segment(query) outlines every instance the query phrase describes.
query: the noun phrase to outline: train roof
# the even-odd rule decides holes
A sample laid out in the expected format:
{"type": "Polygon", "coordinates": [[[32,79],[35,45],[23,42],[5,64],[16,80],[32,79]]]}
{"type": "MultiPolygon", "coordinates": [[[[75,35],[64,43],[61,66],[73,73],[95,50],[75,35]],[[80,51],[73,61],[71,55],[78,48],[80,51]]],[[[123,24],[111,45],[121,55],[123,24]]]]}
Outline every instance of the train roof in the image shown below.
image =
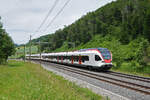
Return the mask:
{"type": "Polygon", "coordinates": [[[89,48],[85,49],[81,49],[77,51],[84,51],[97,49],[100,50],[109,50],[106,48],[89,48]]]}
{"type": "MultiPolygon", "coordinates": [[[[44,56],[57,55],[67,55],[65,54],[70,55],[78,55],[82,53],[82,54],[87,53],[85,54],[90,53],[97,53],[94,51],[89,51],[92,50],[100,50],[98,51],[109,50],[106,48],[89,48],[85,49],[81,49],[76,51],[64,52],[50,53],[43,53],[40,55],[44,56]]],[[[38,54],[33,54],[30,56],[41,56],[38,54]]],[[[30,55],[25,55],[28,56],[30,55]]]]}

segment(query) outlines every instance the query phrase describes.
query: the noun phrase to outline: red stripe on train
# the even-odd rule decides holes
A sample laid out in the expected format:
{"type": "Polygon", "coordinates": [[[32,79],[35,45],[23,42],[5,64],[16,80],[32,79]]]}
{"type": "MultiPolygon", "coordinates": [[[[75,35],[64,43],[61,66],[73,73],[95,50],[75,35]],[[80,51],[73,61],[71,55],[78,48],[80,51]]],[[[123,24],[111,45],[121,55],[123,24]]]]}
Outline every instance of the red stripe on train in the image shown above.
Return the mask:
{"type": "Polygon", "coordinates": [[[73,65],[73,55],[71,58],[71,62],[73,65]]]}
{"type": "Polygon", "coordinates": [[[111,59],[106,60],[108,59],[103,60],[106,62],[104,63],[111,63],[111,59]]]}
{"type": "Polygon", "coordinates": [[[79,58],[79,64],[82,64],[81,57],[80,55],[79,58]]]}

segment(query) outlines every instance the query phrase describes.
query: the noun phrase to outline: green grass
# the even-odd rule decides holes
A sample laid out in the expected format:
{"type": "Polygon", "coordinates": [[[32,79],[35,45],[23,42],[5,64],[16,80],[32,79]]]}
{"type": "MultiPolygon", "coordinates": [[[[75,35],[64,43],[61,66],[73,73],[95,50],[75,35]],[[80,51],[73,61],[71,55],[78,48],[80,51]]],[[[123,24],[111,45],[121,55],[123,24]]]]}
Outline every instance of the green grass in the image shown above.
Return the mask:
{"type": "MultiPolygon", "coordinates": [[[[125,73],[130,74],[141,76],[148,77],[150,77],[150,64],[149,64],[146,66],[142,68],[143,67],[136,67],[129,64],[131,63],[123,63],[122,66],[117,69],[113,68],[111,70],[113,71],[125,73]]],[[[137,64],[137,66],[138,66],[138,65],[137,64]]]]}
{"type": "Polygon", "coordinates": [[[81,88],[73,83],[66,80],[60,76],[54,74],[54,73],[44,70],[40,65],[34,64],[32,64],[28,62],[25,63],[20,61],[9,61],[8,65],[0,65],[0,100],[102,100],[102,97],[98,95],[93,93],[89,90],[85,88],[81,88]]]}

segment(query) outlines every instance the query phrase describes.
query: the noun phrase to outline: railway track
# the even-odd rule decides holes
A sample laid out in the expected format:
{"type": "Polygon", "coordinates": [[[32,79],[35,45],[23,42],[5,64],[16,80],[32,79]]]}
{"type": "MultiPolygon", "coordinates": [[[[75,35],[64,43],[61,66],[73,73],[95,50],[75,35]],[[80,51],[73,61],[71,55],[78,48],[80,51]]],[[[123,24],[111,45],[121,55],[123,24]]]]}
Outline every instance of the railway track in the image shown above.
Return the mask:
{"type": "MultiPolygon", "coordinates": [[[[113,78],[106,76],[101,75],[90,72],[86,70],[81,69],[83,70],[77,68],[66,66],[60,66],[62,67],[58,66],[53,66],[56,68],[64,70],[70,72],[85,76],[91,78],[101,81],[115,85],[125,88],[136,91],[137,92],[138,92],[142,93],[146,95],[150,95],[150,87],[148,86],[146,86],[130,82],[114,78],[113,78]]],[[[142,81],[141,79],[140,81],[142,81]]]]}
{"type": "MultiPolygon", "coordinates": [[[[96,73],[91,72],[87,70],[77,68],[73,67],[71,67],[57,64],[60,66],[52,66],[58,69],[60,69],[70,72],[85,76],[91,78],[101,81],[115,85],[125,88],[141,93],[146,95],[150,95],[150,86],[146,86],[131,82],[122,80],[120,79],[113,78],[108,76],[104,76],[96,73]]],[[[123,73],[113,72],[110,71],[106,74],[108,74],[120,77],[129,78],[135,80],[141,81],[144,82],[148,82],[149,84],[149,78],[145,78],[137,76],[124,74],[123,73]]]]}
{"type": "Polygon", "coordinates": [[[150,78],[146,77],[144,77],[133,75],[121,73],[117,72],[109,71],[105,74],[107,74],[115,76],[124,77],[122,78],[127,78],[140,81],[150,83],[150,78]]]}

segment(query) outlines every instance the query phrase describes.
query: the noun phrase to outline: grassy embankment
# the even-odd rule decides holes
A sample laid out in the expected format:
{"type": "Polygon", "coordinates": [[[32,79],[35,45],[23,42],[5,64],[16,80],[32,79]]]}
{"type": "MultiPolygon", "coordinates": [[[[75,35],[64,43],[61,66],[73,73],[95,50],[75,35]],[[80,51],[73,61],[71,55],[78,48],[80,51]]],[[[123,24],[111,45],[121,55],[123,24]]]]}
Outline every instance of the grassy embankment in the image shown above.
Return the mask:
{"type": "Polygon", "coordinates": [[[102,100],[102,97],[93,93],[89,90],[85,88],[81,88],[59,76],[58,76],[51,72],[49,72],[43,69],[40,65],[34,64],[28,63],[30,62],[25,63],[20,61],[9,61],[8,65],[0,65],[0,100],[102,100]]]}
{"type": "Polygon", "coordinates": [[[142,68],[141,67],[137,68],[135,66],[131,66],[131,64],[129,63],[124,63],[121,65],[122,66],[117,69],[114,68],[110,69],[113,71],[125,73],[130,74],[141,76],[148,77],[150,77],[150,63],[148,63],[148,65],[146,67],[142,68]]]}

